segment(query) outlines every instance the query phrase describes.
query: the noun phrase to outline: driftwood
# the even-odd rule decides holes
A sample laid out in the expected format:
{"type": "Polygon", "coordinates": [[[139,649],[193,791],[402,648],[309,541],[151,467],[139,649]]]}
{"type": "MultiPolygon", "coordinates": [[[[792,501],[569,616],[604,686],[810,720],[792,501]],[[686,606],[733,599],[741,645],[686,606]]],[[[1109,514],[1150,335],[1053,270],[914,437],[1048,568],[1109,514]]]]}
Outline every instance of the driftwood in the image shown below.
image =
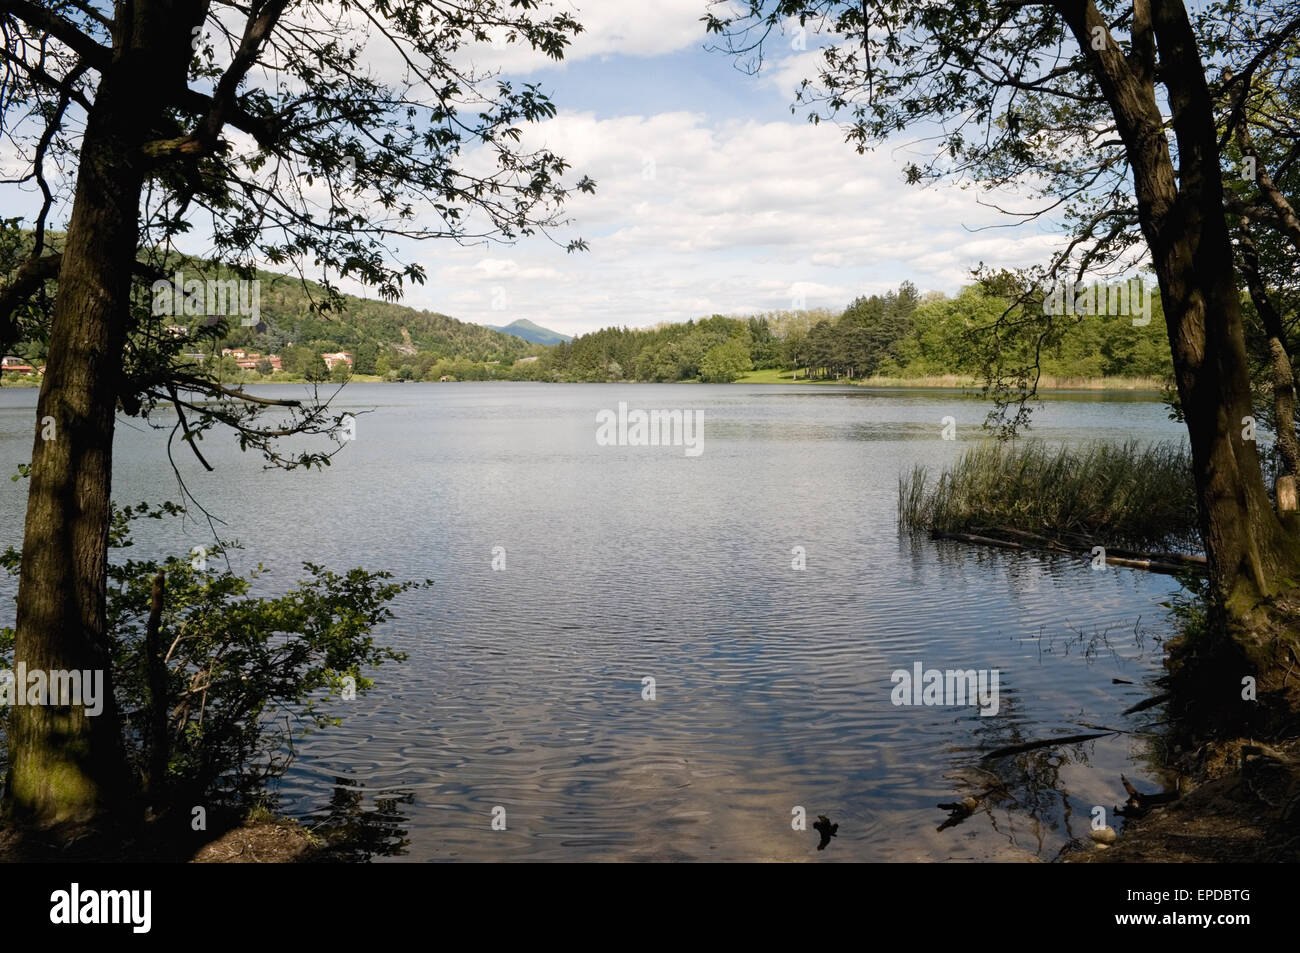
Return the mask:
{"type": "Polygon", "coordinates": [[[982,800],[982,796],[978,798],[967,796],[960,801],[948,803],[940,803],[936,807],[950,812],[949,817],[937,827],[937,831],[941,832],[960,823],[972,815],[982,800]]]}
{"type": "MultiPolygon", "coordinates": [[[[1010,527],[976,527],[977,533],[964,533],[933,530],[931,534],[934,538],[947,539],[1020,551],[1043,551],[1056,554],[1090,558],[1092,543],[1074,533],[1063,534],[1088,547],[1084,553],[1065,545],[1061,541],[1023,530],[1010,527]]],[[[1206,558],[1176,553],[1143,553],[1122,549],[1106,548],[1106,564],[1174,575],[1189,569],[1205,571],[1206,558]]]]}
{"type": "Polygon", "coordinates": [[[1115,733],[1111,731],[1066,736],[1044,739],[999,748],[985,754],[981,758],[982,762],[1006,756],[1058,745],[1071,744],[1108,736],[1115,733]]]}
{"type": "Polygon", "coordinates": [[[1160,561],[1153,559],[1133,559],[1113,556],[1108,552],[1106,558],[1106,564],[1139,569],[1165,574],[1175,575],[1189,568],[1184,565],[1160,561]]]}
{"type": "Polygon", "coordinates": [[[1122,773],[1121,780],[1129,797],[1124,807],[1114,807],[1114,813],[1118,816],[1135,819],[1143,817],[1154,807],[1169,803],[1179,797],[1178,790],[1156,794],[1144,794],[1138,791],[1122,773]]]}
{"type": "Polygon", "coordinates": [[[982,806],[985,800],[994,794],[1014,800],[1004,783],[999,781],[992,786],[974,794],[966,796],[957,801],[945,803],[939,803],[936,807],[950,812],[948,818],[936,828],[940,832],[960,824],[982,806]]]}
{"type": "Polygon", "coordinates": [[[1121,715],[1127,715],[1136,713],[1158,705],[1167,701],[1172,697],[1171,693],[1166,692],[1156,696],[1146,699],[1123,711],[1121,715]]]}
{"type": "Polygon", "coordinates": [[[978,532],[985,535],[1009,536],[1019,538],[1036,544],[1040,547],[1064,553],[1072,553],[1073,551],[1056,540],[1034,533],[1009,527],[974,527],[978,532]]]}
{"type": "Polygon", "coordinates": [[[973,534],[943,532],[937,530],[932,534],[935,538],[950,539],[1016,550],[1030,550],[1034,548],[1019,543],[973,534]]]}
{"type": "MultiPolygon", "coordinates": [[[[1153,559],[1158,562],[1174,563],[1190,568],[1205,568],[1207,564],[1206,557],[1171,552],[1147,553],[1111,546],[1107,548],[1107,553],[1124,558],[1143,560],[1153,559]]],[[[1060,546],[1068,541],[1074,549],[1090,553],[1093,546],[1100,545],[1095,538],[1071,531],[1059,531],[1054,539],[1030,534],[1041,540],[1060,546]]],[[[1014,535],[1024,534],[1024,531],[1007,527],[977,528],[978,532],[991,533],[1010,533],[1014,535]]]]}

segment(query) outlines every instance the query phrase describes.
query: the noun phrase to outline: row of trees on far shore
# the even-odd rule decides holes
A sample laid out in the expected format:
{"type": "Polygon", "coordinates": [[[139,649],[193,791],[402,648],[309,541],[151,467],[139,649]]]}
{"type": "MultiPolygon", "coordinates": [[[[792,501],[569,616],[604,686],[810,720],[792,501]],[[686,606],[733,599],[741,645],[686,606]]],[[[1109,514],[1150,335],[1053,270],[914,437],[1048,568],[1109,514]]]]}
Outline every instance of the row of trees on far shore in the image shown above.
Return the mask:
{"type": "MultiPolygon", "coordinates": [[[[860,379],[876,376],[907,379],[947,375],[980,377],[987,360],[987,333],[1014,301],[973,284],[954,296],[920,292],[908,281],[894,291],[855,298],[842,312],[823,309],[771,312],[744,318],[718,316],[648,329],[605,328],[551,348],[536,361],[516,368],[514,376],[533,380],[598,381],[621,380],[730,382],[750,371],[778,368],[793,371],[801,378],[860,379]]],[[[1170,379],[1172,364],[1157,297],[1153,296],[1153,320],[1137,326],[1129,314],[1081,314],[1040,357],[1044,375],[1081,380],[1111,377],[1170,379]]],[[[1016,355],[1027,359],[1036,345],[1033,335],[1002,339],[1003,359],[1016,355]]]]}

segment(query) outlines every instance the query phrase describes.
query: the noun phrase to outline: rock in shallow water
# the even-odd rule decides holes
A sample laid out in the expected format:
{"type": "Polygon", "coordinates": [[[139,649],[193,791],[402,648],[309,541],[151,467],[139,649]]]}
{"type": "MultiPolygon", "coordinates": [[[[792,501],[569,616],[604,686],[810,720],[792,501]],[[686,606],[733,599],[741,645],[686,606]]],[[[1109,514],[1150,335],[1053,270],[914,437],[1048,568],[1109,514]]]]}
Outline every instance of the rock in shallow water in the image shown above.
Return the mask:
{"type": "Polygon", "coordinates": [[[1114,843],[1117,839],[1117,834],[1111,827],[1107,826],[1100,829],[1092,830],[1090,834],[1091,839],[1099,846],[1108,846],[1114,843]]]}

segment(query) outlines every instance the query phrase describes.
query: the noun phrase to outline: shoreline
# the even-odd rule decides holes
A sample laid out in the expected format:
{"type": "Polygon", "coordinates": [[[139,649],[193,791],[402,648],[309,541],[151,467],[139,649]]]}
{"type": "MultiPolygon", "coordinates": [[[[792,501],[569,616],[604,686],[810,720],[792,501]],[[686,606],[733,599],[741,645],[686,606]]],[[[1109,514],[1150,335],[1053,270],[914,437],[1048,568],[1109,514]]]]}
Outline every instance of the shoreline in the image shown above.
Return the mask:
{"type": "MultiPolygon", "coordinates": [[[[880,375],[856,380],[792,379],[789,371],[750,371],[732,383],[757,384],[803,384],[860,387],[868,389],[919,389],[983,391],[983,382],[957,375],[930,375],[918,377],[895,377],[880,375]]],[[[1148,378],[1105,377],[1097,378],[1075,378],[1044,375],[1038,384],[1038,391],[1116,392],[1150,394],[1158,397],[1165,388],[1159,380],[1148,378]]]]}
{"type": "Polygon", "coordinates": [[[1149,864],[1156,863],[1272,863],[1300,861],[1300,838],[1294,825],[1300,816],[1300,739],[1281,739],[1266,745],[1257,739],[1239,738],[1209,741],[1194,752],[1181,753],[1166,765],[1186,782],[1180,796],[1168,804],[1152,808],[1150,812],[1127,821],[1110,844],[1085,844],[1059,858],[1065,863],[1149,864]]]}
{"type": "MultiPolygon", "coordinates": [[[[900,378],[880,376],[856,380],[794,379],[785,371],[758,371],[745,374],[729,384],[852,387],[870,390],[929,390],[963,392],[982,392],[985,386],[977,381],[952,375],[900,378]]],[[[420,380],[388,380],[374,374],[356,374],[344,382],[328,380],[314,382],[301,377],[278,376],[250,378],[223,382],[242,386],[272,384],[316,384],[323,387],[338,386],[348,383],[383,384],[437,383],[642,384],[699,384],[699,380],[663,381],[627,380],[609,381],[563,381],[529,380],[506,377],[471,380],[428,381],[420,380]]],[[[1142,378],[1061,378],[1045,376],[1038,384],[1038,393],[1119,393],[1149,396],[1157,400],[1164,392],[1160,381],[1142,378]]],[[[40,377],[25,377],[19,380],[6,379],[0,382],[0,389],[31,389],[40,387],[40,377]]]]}

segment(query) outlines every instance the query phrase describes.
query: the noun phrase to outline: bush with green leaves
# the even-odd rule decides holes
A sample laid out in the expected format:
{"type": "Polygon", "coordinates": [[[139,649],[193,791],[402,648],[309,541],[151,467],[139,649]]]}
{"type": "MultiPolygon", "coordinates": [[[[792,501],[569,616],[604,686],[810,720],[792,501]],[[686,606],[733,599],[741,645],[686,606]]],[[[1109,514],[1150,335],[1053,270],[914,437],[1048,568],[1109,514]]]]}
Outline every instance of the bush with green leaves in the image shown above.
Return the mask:
{"type": "MultiPolygon", "coordinates": [[[[157,809],[202,798],[209,801],[236,800],[255,793],[269,780],[282,774],[292,760],[294,737],[341,722],[328,709],[346,690],[361,695],[375,685],[362,671],[405,658],[405,654],[375,643],[373,631],[392,617],[390,602],[403,592],[432,582],[393,582],[391,574],[356,568],[340,574],[313,563],[303,563],[306,576],[281,596],[253,596],[253,583],[266,572],[261,565],[246,576],[235,575],[225,558],[228,544],[178,558],[114,561],[108,569],[108,613],[115,698],[123,716],[124,744],[132,770],[157,809]],[[165,671],[166,768],[164,778],[149,778],[156,738],[147,634],[153,588],[160,572],[165,582],[158,638],[165,671]]],[[[132,522],[181,515],[179,505],[115,507],[110,543],[114,550],[130,549],[132,522]]],[[[13,630],[0,630],[0,665],[12,664],[13,630]]],[[[20,553],[12,547],[0,556],[0,566],[16,574],[20,553]]]]}

